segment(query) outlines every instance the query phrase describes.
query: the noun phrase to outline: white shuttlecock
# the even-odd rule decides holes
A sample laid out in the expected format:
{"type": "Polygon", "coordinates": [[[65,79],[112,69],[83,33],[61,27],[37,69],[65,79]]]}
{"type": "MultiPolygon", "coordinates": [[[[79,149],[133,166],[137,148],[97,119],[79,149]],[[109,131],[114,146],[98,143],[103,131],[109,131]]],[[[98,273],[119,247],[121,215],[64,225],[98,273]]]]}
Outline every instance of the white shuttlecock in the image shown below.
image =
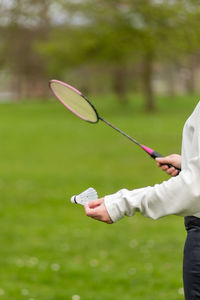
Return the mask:
{"type": "Polygon", "coordinates": [[[94,200],[98,199],[98,195],[95,189],[93,188],[88,188],[88,189],[82,192],[81,194],[72,196],[71,198],[71,202],[77,204],[85,205],[91,201],[94,200]]]}

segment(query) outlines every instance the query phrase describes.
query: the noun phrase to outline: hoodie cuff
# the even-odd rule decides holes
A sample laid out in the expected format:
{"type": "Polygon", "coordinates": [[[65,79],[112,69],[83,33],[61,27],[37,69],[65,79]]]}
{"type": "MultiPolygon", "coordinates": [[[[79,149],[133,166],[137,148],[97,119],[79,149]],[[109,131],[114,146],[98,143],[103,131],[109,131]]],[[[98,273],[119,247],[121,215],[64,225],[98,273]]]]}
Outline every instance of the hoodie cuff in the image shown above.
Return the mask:
{"type": "Polygon", "coordinates": [[[114,223],[120,220],[124,216],[123,212],[119,209],[121,205],[120,204],[122,200],[121,194],[118,191],[117,193],[112,195],[108,195],[104,197],[104,203],[108,213],[111,219],[114,223]]]}

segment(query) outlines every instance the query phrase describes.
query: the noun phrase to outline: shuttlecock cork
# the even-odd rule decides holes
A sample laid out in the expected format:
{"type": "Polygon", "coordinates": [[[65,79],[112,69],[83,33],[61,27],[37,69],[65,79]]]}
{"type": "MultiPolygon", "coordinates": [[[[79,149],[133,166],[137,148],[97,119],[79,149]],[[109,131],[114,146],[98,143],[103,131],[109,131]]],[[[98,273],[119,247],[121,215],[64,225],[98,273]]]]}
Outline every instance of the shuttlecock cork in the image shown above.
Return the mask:
{"type": "Polygon", "coordinates": [[[98,195],[95,189],[90,187],[91,188],[89,188],[81,193],[82,194],[72,196],[71,198],[71,202],[77,204],[85,205],[89,203],[90,201],[98,199],[98,195]]]}

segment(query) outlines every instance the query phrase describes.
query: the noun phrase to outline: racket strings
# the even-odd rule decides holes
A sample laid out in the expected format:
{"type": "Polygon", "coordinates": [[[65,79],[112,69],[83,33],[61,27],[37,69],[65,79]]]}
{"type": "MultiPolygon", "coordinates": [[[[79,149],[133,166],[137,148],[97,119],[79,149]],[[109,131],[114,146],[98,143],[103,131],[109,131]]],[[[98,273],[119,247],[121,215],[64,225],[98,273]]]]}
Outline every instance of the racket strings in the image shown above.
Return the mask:
{"type": "Polygon", "coordinates": [[[81,118],[88,121],[93,122],[97,122],[98,118],[96,113],[94,109],[87,100],[86,98],[72,89],[64,85],[56,83],[57,82],[51,82],[51,87],[54,93],[59,100],[70,110],[76,115],[81,118]]]}

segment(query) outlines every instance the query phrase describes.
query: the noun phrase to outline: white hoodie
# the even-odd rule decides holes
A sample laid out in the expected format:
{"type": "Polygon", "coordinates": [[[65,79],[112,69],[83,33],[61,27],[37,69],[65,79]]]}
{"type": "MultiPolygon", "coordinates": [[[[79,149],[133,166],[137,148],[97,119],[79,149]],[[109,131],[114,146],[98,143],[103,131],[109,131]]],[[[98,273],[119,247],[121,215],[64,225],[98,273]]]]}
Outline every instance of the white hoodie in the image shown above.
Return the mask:
{"type": "Polygon", "coordinates": [[[106,208],[113,222],[116,222],[124,216],[133,216],[137,210],[143,215],[150,218],[155,219],[172,214],[175,214],[181,216],[189,216],[193,215],[200,218],[200,102],[199,102],[192,114],[186,122],[183,129],[181,169],[183,169],[178,176],[172,177],[168,180],[158,184],[130,191],[126,189],[119,190],[116,194],[110,195],[104,197],[106,208]]]}

